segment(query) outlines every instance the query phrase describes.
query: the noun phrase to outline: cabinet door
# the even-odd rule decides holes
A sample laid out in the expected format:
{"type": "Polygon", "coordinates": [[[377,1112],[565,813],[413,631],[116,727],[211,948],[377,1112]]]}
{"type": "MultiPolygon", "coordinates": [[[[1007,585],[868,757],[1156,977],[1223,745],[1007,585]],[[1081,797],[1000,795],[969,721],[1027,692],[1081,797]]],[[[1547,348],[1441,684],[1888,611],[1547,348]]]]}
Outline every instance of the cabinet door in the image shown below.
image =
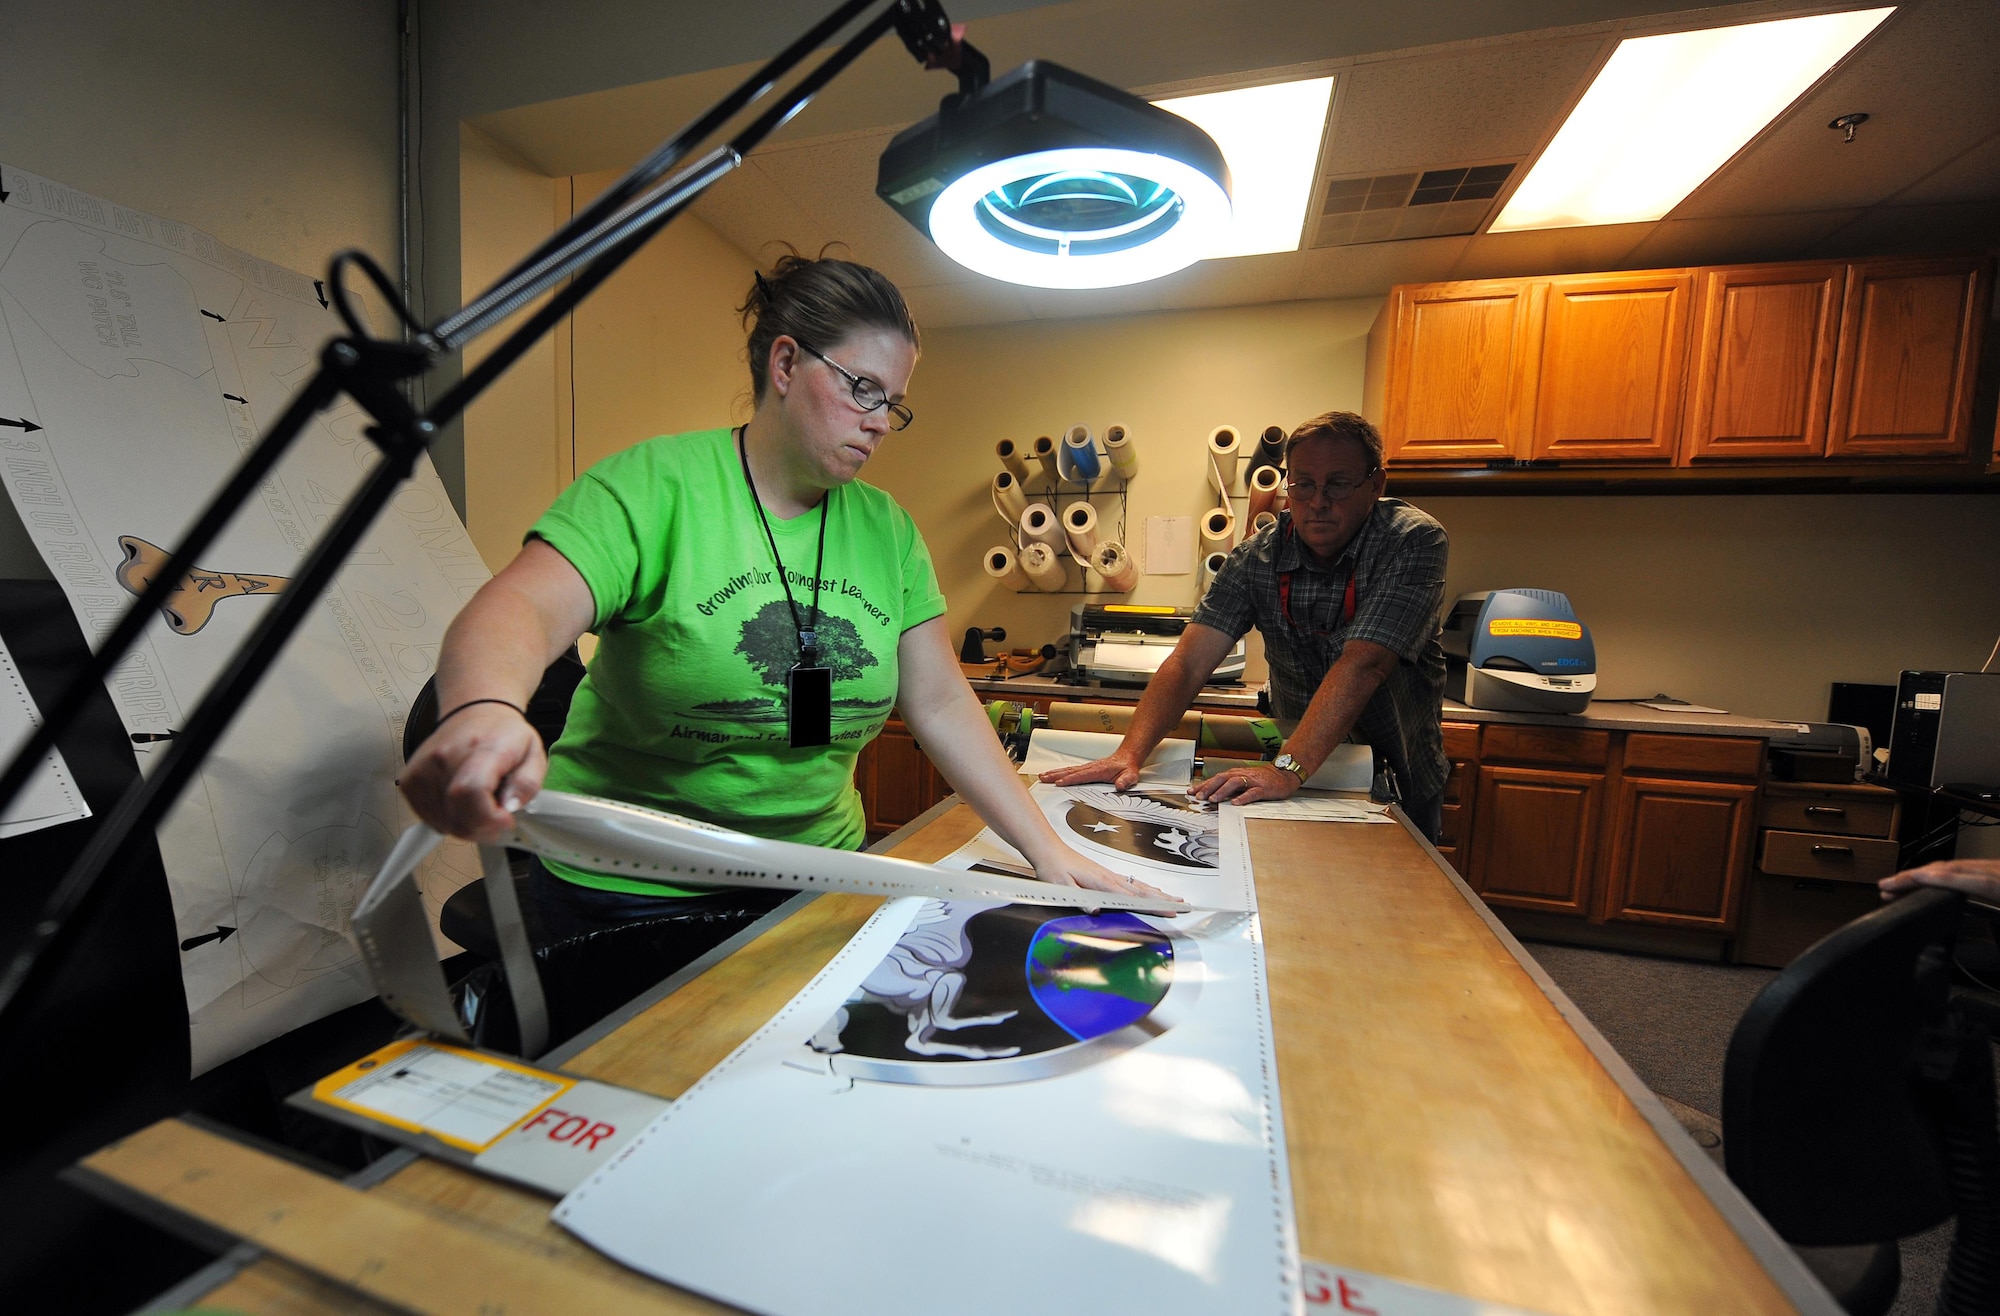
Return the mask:
{"type": "Polygon", "coordinates": [[[1982,259],[1888,260],[1854,264],[1848,270],[1835,372],[1828,444],[1829,456],[1950,456],[1966,452],[1985,295],[1982,259]]]}
{"type": "Polygon", "coordinates": [[[892,718],[872,746],[873,811],[870,820],[870,830],[885,834],[911,821],[941,798],[938,775],[905,725],[892,718]]]}
{"type": "Polygon", "coordinates": [[[1607,919],[1724,932],[1733,930],[1750,860],[1757,788],[1754,784],[1670,780],[1627,776],[1617,791],[1604,915],[1607,919]]]}
{"type": "Polygon", "coordinates": [[[1582,915],[1589,909],[1605,777],[1599,773],[1578,773],[1495,766],[1482,763],[1478,773],[1470,883],[1491,905],[1582,915]]]}
{"type": "Polygon", "coordinates": [[[1678,444],[1692,277],[1685,269],[1625,274],[1567,276],[1550,280],[1530,452],[1534,458],[1592,461],[1671,461],[1678,444]]]}
{"type": "Polygon", "coordinates": [[[1824,452],[1846,266],[1839,264],[1788,263],[1700,270],[1683,457],[1690,460],[1745,458],[1772,460],[1819,458],[1824,452]]]}
{"type": "Polygon", "coordinates": [[[1392,291],[1395,318],[1384,410],[1385,451],[1389,461],[1473,463],[1525,455],[1526,403],[1531,398],[1540,285],[1525,279],[1403,286],[1392,291]]]}

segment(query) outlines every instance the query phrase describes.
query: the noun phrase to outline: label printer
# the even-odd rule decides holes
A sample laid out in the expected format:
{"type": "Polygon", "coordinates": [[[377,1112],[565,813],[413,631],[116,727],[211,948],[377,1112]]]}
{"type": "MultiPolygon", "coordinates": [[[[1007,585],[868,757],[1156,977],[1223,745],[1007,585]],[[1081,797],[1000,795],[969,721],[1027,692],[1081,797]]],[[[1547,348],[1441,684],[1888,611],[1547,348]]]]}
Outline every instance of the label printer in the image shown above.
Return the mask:
{"type": "MultiPolygon", "coordinates": [[[[1109,684],[1144,686],[1172,651],[1194,615],[1194,608],[1127,604],[1074,604],[1071,615],[1072,668],[1084,679],[1109,684]]],[[[1209,678],[1209,684],[1241,682],[1247,661],[1244,642],[1239,639],[1209,678]]]]}
{"type": "Polygon", "coordinates": [[[1591,635],[1563,593],[1537,589],[1506,589],[1464,594],[1451,607],[1439,637],[1447,658],[1446,695],[1474,708],[1522,712],[1577,713],[1588,707],[1596,685],[1595,651],[1591,635]]]}

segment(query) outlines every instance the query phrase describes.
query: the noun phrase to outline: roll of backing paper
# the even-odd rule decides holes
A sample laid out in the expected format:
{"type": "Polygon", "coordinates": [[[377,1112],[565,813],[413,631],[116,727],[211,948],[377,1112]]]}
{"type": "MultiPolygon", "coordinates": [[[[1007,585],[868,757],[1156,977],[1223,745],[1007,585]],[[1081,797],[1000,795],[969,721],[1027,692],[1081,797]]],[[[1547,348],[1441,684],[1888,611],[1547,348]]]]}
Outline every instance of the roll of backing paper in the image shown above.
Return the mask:
{"type": "Polygon", "coordinates": [[[1071,427],[1064,435],[1060,464],[1064,478],[1087,486],[1093,484],[1102,473],[1103,463],[1096,449],[1092,434],[1087,426],[1079,424],[1071,427]]]}
{"type": "Polygon", "coordinates": [[[1107,427],[1103,436],[1103,444],[1112,470],[1120,479],[1129,480],[1136,475],[1138,467],[1138,455],[1128,427],[1122,424],[1114,424],[1107,427]]]}
{"type": "Polygon", "coordinates": [[[1001,439],[996,445],[996,453],[1004,468],[1013,475],[1017,481],[1025,481],[1029,474],[1029,468],[1023,456],[1021,446],[1011,439],[1001,439]]]}
{"type": "Polygon", "coordinates": [[[1031,450],[1033,459],[1038,465],[1032,473],[1039,477],[1047,488],[1054,488],[1060,478],[1059,459],[1059,444],[1053,436],[1043,435],[1033,440],[1031,450]]]}
{"type": "Polygon", "coordinates": [[[1256,514],[1252,521],[1252,534],[1261,533],[1277,524],[1277,514],[1269,510],[1256,514]]]}
{"type": "Polygon", "coordinates": [[[1031,587],[1030,578],[1019,562],[1015,550],[1005,545],[998,545],[987,550],[984,559],[984,568],[987,575],[1006,587],[1015,590],[1023,590],[1031,587]]]}
{"type": "Polygon", "coordinates": [[[992,501],[1002,519],[1010,525],[1017,524],[1026,507],[1026,499],[1021,480],[1013,471],[1004,470],[995,474],[991,486],[992,501]]]}
{"type": "Polygon", "coordinates": [[[1226,495],[1233,491],[1242,450],[1244,445],[1240,433],[1232,426],[1218,426],[1208,437],[1208,449],[1210,465],[1209,476],[1211,484],[1219,494],[1226,495]]]}
{"type": "Polygon", "coordinates": [[[1225,552],[1213,552],[1202,559],[1202,594],[1208,593],[1208,587],[1216,582],[1216,572],[1222,571],[1222,565],[1230,559],[1230,555],[1225,552]]]}
{"type": "Polygon", "coordinates": [[[1105,540],[1096,544],[1090,555],[1089,567],[1102,578],[1105,588],[1115,592],[1128,592],[1136,586],[1138,579],[1137,564],[1123,545],[1114,540],[1105,540]]]}
{"type": "Polygon", "coordinates": [[[1266,427],[1262,433],[1254,450],[1250,455],[1247,476],[1254,476],[1255,472],[1264,467],[1282,466],[1286,433],[1282,428],[1274,425],[1266,427]]]}
{"type": "Polygon", "coordinates": [[[1034,588],[1046,592],[1060,591],[1067,583],[1067,574],[1063,558],[1049,545],[1042,543],[1030,543],[1019,553],[1018,562],[1034,588]]]}
{"type": "Polygon", "coordinates": [[[1053,509],[1045,503],[1033,503],[1028,505],[1021,515],[1018,523],[1023,545],[1040,544],[1058,551],[1066,544],[1063,530],[1053,509]]]}
{"type": "MultiPolygon", "coordinates": [[[[1282,743],[1282,736],[1272,719],[1188,712],[1168,735],[1172,738],[1199,742],[1202,747],[1260,754],[1275,751],[1282,743]]],[[[1129,730],[1136,708],[1130,706],[1073,703],[1059,700],[1051,703],[1047,715],[1046,727],[1051,730],[1122,735],[1129,730]]]]}
{"type": "Polygon", "coordinates": [[[1248,478],[1249,495],[1248,504],[1248,516],[1253,523],[1262,515],[1273,510],[1282,482],[1280,469],[1273,465],[1254,467],[1248,478]]]}
{"type": "Polygon", "coordinates": [[[1227,551],[1235,544],[1235,517],[1228,507],[1217,507],[1204,514],[1200,522],[1200,535],[1204,552],[1227,551]]]}
{"type": "Polygon", "coordinates": [[[1089,502],[1077,501],[1064,506],[1061,513],[1061,525],[1070,550],[1079,560],[1087,561],[1097,542],[1097,530],[1098,520],[1095,508],[1089,502]]]}

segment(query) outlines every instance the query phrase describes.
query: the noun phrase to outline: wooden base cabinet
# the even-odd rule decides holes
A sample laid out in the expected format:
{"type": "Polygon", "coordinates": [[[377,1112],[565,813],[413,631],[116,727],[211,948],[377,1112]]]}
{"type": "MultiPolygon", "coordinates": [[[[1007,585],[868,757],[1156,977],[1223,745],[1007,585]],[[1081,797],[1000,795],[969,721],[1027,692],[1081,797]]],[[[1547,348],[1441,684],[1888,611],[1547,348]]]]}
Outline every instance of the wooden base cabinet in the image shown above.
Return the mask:
{"type": "Polygon", "coordinates": [[[1605,777],[1600,773],[1563,772],[1532,768],[1481,765],[1479,773],[1470,883],[1490,904],[1552,913],[1585,914],[1589,911],[1605,777]]]}
{"type": "Polygon", "coordinates": [[[855,784],[863,802],[869,844],[908,823],[951,793],[949,786],[925,754],[905,724],[892,717],[877,738],[862,749],[856,760],[855,784]]]}
{"type": "Polygon", "coordinates": [[[1754,782],[1687,781],[1626,776],[1619,785],[1614,806],[1603,918],[1727,932],[1733,929],[1749,865],[1755,826],[1757,787],[1754,782]]]}

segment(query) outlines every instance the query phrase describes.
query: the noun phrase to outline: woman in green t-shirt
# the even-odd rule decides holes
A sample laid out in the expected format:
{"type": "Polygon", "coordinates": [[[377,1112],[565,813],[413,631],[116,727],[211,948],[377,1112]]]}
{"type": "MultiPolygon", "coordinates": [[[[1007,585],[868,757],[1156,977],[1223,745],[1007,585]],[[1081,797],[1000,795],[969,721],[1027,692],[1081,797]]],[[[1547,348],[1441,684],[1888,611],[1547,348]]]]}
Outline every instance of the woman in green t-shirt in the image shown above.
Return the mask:
{"type": "MultiPolygon", "coordinates": [[[[424,821],[451,834],[489,841],[510,831],[509,813],[546,785],[660,808],[764,836],[851,849],[863,844],[862,808],[852,781],[855,756],[895,708],[956,791],[1048,881],[1113,892],[1154,892],[1065,847],[1031,800],[955,661],[929,555],[910,517],[889,495],[855,478],[886,435],[912,419],[902,400],[918,355],[918,331],[897,288],[877,271],[844,261],[788,256],[754,282],[744,309],[755,410],[746,426],[652,439],[599,462],[570,486],[531,531],[519,555],[469,602],[448,630],[437,669],[438,727],[407,764],[401,788],[424,821]],[[522,711],[546,667],[587,630],[600,640],[561,737],[547,756],[522,711]]],[[[588,923],[659,911],[662,899],[694,894],[551,864],[536,872],[538,903],[565,905],[588,923]]]]}

